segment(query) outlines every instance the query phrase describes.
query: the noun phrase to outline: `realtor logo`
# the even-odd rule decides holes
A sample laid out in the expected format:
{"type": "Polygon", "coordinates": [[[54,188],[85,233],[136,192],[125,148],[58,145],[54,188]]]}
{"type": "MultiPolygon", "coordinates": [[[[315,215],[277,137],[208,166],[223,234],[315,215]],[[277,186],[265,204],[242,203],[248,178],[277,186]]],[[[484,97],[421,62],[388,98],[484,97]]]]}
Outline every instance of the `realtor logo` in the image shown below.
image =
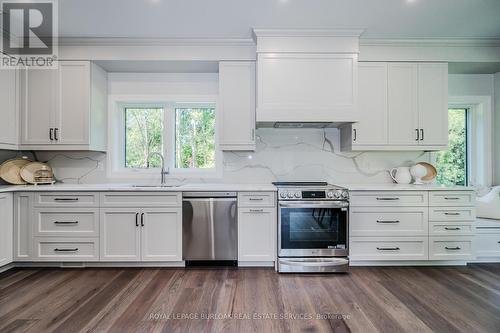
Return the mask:
{"type": "Polygon", "coordinates": [[[57,64],[57,43],[55,42],[57,38],[57,0],[37,0],[25,1],[21,0],[15,1],[2,1],[1,5],[2,13],[2,43],[1,47],[2,55],[0,67],[5,68],[55,68],[57,64]]]}

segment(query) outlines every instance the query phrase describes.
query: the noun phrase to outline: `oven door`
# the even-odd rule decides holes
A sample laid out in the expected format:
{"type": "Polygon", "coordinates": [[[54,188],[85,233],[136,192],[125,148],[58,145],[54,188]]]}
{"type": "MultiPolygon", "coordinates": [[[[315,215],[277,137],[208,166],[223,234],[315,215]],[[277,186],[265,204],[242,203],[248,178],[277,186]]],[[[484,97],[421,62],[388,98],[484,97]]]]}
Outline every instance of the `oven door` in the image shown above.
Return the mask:
{"type": "Polygon", "coordinates": [[[301,201],[279,202],[279,221],[278,240],[279,250],[278,255],[281,257],[313,257],[344,256],[348,256],[348,202],[311,201],[307,202],[301,201]]]}

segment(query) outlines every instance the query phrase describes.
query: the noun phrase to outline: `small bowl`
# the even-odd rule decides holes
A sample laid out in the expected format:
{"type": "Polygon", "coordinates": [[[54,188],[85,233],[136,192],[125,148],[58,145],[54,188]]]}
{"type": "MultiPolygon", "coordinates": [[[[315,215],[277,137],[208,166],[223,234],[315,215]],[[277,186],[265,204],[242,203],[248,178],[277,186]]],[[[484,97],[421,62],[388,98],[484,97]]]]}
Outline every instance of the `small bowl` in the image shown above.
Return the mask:
{"type": "Polygon", "coordinates": [[[420,162],[416,164],[418,164],[423,166],[427,169],[427,173],[421,180],[425,183],[430,183],[435,180],[435,179],[437,176],[437,171],[435,167],[431,164],[426,162],[420,162]]]}

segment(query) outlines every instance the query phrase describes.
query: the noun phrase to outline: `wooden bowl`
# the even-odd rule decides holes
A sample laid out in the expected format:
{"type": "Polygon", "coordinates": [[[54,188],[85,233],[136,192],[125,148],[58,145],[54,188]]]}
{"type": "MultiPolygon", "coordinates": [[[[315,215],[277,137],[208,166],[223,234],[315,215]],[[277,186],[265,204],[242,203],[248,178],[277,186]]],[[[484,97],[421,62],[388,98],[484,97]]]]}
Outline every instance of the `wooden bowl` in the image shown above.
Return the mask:
{"type": "Polygon", "coordinates": [[[16,185],[21,185],[28,184],[20,177],[20,171],[23,166],[32,162],[32,161],[27,159],[21,158],[15,158],[6,161],[0,165],[0,177],[8,183],[16,185]]]}
{"type": "Polygon", "coordinates": [[[437,176],[437,171],[435,167],[431,164],[426,162],[420,162],[416,164],[418,164],[424,166],[427,170],[427,175],[423,177],[422,178],[421,180],[426,183],[429,183],[433,181],[437,176]]]}

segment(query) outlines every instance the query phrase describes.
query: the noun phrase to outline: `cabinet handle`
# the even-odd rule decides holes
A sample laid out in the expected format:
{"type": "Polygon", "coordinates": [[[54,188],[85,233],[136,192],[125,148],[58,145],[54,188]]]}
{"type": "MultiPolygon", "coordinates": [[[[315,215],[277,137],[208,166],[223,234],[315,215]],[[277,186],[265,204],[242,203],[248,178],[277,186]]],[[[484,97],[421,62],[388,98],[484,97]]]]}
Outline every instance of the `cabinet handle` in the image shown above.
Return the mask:
{"type": "Polygon", "coordinates": [[[419,135],[419,129],[415,129],[416,133],[416,141],[419,141],[420,136],[419,135]]]}
{"type": "Polygon", "coordinates": [[[388,223],[400,223],[400,221],[398,220],[378,220],[375,222],[379,223],[383,223],[381,224],[388,223]]]}
{"type": "Polygon", "coordinates": [[[458,200],[461,198],[455,197],[444,197],[445,200],[458,200]]]}
{"type": "Polygon", "coordinates": [[[262,198],[249,198],[250,201],[261,201],[264,199],[262,198]]]}
{"type": "Polygon", "coordinates": [[[399,198],[395,197],[377,197],[376,200],[383,201],[390,201],[399,200],[399,198]]]}
{"type": "Polygon", "coordinates": [[[445,230],[461,230],[461,228],[457,227],[445,227],[445,230]]]}
{"type": "Polygon", "coordinates": [[[353,132],[354,136],[353,141],[356,141],[357,139],[357,129],[353,129],[353,132]]]}
{"type": "Polygon", "coordinates": [[[143,228],[145,224],[144,223],[144,213],[142,213],[141,216],[141,225],[143,228]]]}
{"type": "Polygon", "coordinates": [[[420,141],[423,141],[424,139],[424,129],[420,129],[421,136],[420,137],[420,141]]]}
{"type": "Polygon", "coordinates": [[[59,129],[58,128],[54,128],[54,138],[57,142],[58,141],[58,137],[57,134],[59,129]]]}
{"type": "Polygon", "coordinates": [[[456,216],[460,215],[460,213],[454,212],[445,212],[444,215],[447,215],[456,216]]]}
{"type": "Polygon", "coordinates": [[[398,247],[378,247],[375,249],[382,251],[396,251],[401,249],[398,247]]]}
{"type": "Polygon", "coordinates": [[[62,225],[73,224],[77,224],[80,222],[78,221],[54,221],[54,224],[62,225]]]}
{"type": "Polygon", "coordinates": [[[265,210],[261,209],[251,209],[248,211],[253,212],[262,212],[265,210]]]}
{"type": "Polygon", "coordinates": [[[67,249],[63,249],[55,248],[54,251],[57,252],[74,252],[78,251],[78,248],[67,249]]]}
{"type": "Polygon", "coordinates": [[[77,198],[54,198],[54,201],[60,201],[67,202],[71,201],[72,202],[80,200],[77,198]]]}
{"type": "Polygon", "coordinates": [[[49,131],[49,137],[50,141],[53,141],[53,128],[50,128],[49,131]]]}
{"type": "Polygon", "coordinates": [[[139,226],[138,219],[139,213],[136,213],[135,218],[135,224],[137,228],[139,226]]]}
{"type": "Polygon", "coordinates": [[[445,247],[446,250],[460,250],[461,248],[457,246],[455,247],[445,247]]]}

